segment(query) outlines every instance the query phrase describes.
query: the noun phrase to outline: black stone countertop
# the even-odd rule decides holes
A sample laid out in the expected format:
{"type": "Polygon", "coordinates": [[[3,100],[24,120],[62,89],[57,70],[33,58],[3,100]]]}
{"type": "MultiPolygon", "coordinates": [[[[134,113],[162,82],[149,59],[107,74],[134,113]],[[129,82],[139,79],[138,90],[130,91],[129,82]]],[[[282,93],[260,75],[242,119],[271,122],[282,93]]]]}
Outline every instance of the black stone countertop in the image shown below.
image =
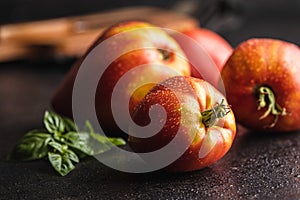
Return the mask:
{"type": "MultiPolygon", "coordinates": [[[[209,167],[202,170],[186,173],[176,174],[160,172],[155,172],[143,174],[132,174],[116,171],[105,166],[93,158],[89,158],[76,165],[76,169],[65,177],[60,177],[51,167],[47,161],[19,162],[6,160],[5,157],[9,152],[13,145],[25,132],[34,128],[41,127],[44,110],[48,108],[50,99],[68,69],[72,64],[74,60],[57,62],[49,61],[20,61],[0,64],[0,199],[300,199],[300,132],[277,134],[254,133],[246,130],[239,126],[237,136],[231,149],[221,160],[209,167]]],[[[268,36],[277,37],[300,44],[300,32],[298,24],[297,12],[291,12],[287,15],[282,14],[272,15],[264,12],[252,0],[248,7],[257,11],[257,15],[250,12],[242,13],[236,13],[232,16],[224,15],[213,18],[205,25],[222,33],[234,46],[243,40],[252,37],[268,36]],[[226,19],[234,25],[230,27],[224,27],[226,19]],[[216,23],[221,16],[224,22],[216,23]]],[[[276,11],[277,7],[273,5],[272,9],[276,11]]]]}

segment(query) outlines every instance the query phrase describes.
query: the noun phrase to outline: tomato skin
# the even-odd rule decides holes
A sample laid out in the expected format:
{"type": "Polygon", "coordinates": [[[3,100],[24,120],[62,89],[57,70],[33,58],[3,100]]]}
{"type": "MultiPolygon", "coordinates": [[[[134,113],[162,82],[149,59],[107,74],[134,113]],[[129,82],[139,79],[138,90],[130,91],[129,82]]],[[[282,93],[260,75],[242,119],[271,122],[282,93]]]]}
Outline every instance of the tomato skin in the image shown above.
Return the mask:
{"type": "MultiPolygon", "coordinates": [[[[231,54],[233,50],[232,46],[219,34],[211,30],[204,28],[197,27],[193,29],[187,30],[182,32],[182,34],[186,35],[202,48],[212,60],[219,71],[221,71],[224,65],[231,54]]],[[[199,50],[196,50],[193,43],[185,38],[174,35],[174,37],[180,45],[184,51],[187,57],[191,61],[195,62],[190,64],[195,64],[198,66],[191,66],[191,76],[198,78],[202,78],[201,72],[203,68],[209,66],[203,57],[199,55],[199,50]],[[199,72],[200,69],[200,74],[199,72]]],[[[218,81],[213,79],[210,82],[214,85],[214,81],[218,81]]],[[[215,73],[212,69],[210,73],[215,73]]]]}
{"type": "Polygon", "coordinates": [[[254,38],[243,42],[236,48],[222,70],[222,77],[229,103],[231,104],[237,118],[237,122],[249,129],[268,132],[281,132],[292,131],[300,129],[300,107],[299,103],[300,99],[300,81],[298,75],[300,72],[300,51],[299,47],[291,43],[280,40],[264,38],[254,38]],[[278,117],[278,120],[274,127],[269,126],[274,120],[272,113],[263,119],[259,118],[267,111],[267,107],[258,110],[258,102],[257,89],[261,86],[267,86],[273,91],[278,105],[286,110],[286,115],[278,117]]]}
{"type": "MultiPolygon", "coordinates": [[[[175,137],[180,125],[184,133],[180,137],[180,141],[185,142],[192,140],[189,146],[181,156],[171,164],[164,169],[168,171],[178,172],[198,170],[208,166],[214,163],[224,156],[230,148],[235,137],[236,131],[236,125],[233,112],[231,111],[223,118],[218,119],[216,123],[210,127],[206,127],[201,121],[203,111],[210,109],[222,99],[226,100],[224,96],[217,90],[204,80],[191,77],[176,76],[168,79],[162,83],[157,85],[149,92],[138,106],[133,115],[133,119],[136,124],[140,126],[144,126],[150,123],[149,112],[152,106],[158,104],[164,107],[167,114],[166,122],[161,130],[153,136],[146,138],[137,137],[133,136],[129,136],[128,143],[135,152],[143,153],[152,152],[161,148],[168,144],[175,137]],[[190,93],[183,82],[187,82],[192,89],[190,93]],[[176,95],[169,87],[169,86],[176,90],[176,95]]],[[[154,116],[159,122],[162,117],[159,114],[154,116]]]]}

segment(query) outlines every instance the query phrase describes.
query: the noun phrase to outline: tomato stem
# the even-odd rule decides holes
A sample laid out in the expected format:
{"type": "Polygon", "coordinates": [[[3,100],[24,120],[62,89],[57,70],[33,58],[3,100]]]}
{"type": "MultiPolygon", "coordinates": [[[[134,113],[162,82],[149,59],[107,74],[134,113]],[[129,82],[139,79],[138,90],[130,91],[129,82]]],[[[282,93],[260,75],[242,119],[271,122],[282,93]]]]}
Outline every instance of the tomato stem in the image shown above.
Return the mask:
{"type": "Polygon", "coordinates": [[[279,116],[284,116],[288,114],[286,111],[286,109],[281,107],[276,101],[275,95],[274,94],[270,87],[264,86],[260,86],[259,88],[258,86],[257,92],[259,96],[258,103],[258,110],[259,110],[267,106],[267,109],[265,113],[261,116],[260,116],[259,120],[265,119],[266,117],[270,115],[270,114],[274,116],[274,121],[266,127],[270,128],[274,127],[278,121],[279,116]]]}
{"type": "Polygon", "coordinates": [[[226,116],[230,111],[231,109],[229,105],[225,105],[224,103],[224,99],[222,99],[221,102],[216,104],[215,106],[208,110],[206,110],[201,113],[202,115],[202,122],[206,127],[210,127],[214,125],[216,122],[218,118],[222,118],[226,116]]]}

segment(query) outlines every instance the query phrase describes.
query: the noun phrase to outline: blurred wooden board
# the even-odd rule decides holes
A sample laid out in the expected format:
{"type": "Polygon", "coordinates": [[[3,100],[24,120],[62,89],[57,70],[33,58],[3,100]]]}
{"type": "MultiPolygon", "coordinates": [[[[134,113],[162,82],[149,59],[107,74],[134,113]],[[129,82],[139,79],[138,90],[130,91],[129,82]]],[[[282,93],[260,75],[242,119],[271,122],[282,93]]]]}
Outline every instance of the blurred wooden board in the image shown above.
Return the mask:
{"type": "Polygon", "coordinates": [[[0,27],[0,62],[31,57],[39,56],[43,54],[47,56],[73,57],[77,57],[83,54],[95,39],[109,26],[122,21],[135,20],[142,20],[164,28],[168,28],[179,31],[188,29],[199,26],[199,22],[193,17],[160,8],[150,7],[126,7],[99,13],[80,16],[76,16],[31,22],[5,25],[0,27]]]}

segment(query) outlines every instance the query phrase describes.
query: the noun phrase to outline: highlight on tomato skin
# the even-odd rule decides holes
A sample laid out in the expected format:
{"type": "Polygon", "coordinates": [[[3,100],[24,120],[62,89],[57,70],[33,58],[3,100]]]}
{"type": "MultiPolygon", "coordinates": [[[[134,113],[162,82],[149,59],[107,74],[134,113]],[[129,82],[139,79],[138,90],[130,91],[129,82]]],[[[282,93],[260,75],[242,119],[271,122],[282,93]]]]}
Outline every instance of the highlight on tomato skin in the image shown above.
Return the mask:
{"type": "Polygon", "coordinates": [[[224,156],[230,148],[235,137],[236,131],[236,125],[234,115],[224,96],[210,84],[203,80],[191,77],[177,76],[168,79],[161,83],[154,86],[137,107],[133,115],[133,121],[140,126],[145,126],[156,121],[158,126],[162,125],[163,114],[159,113],[155,115],[155,120],[151,121],[149,114],[153,105],[160,105],[165,109],[166,115],[166,119],[160,131],[156,134],[150,137],[144,138],[142,132],[133,134],[140,134],[141,137],[129,135],[128,142],[133,151],[139,153],[153,152],[162,148],[174,139],[180,129],[183,134],[179,136],[182,143],[190,142],[188,148],[172,163],[165,167],[165,171],[180,172],[198,170],[208,166],[216,162],[224,156]]]}
{"type": "Polygon", "coordinates": [[[300,129],[300,81],[299,77],[300,71],[300,50],[298,46],[292,43],[278,39],[264,38],[251,38],[238,45],[226,63],[221,73],[228,100],[231,105],[236,117],[238,123],[251,130],[263,132],[288,132],[300,129]]]}

